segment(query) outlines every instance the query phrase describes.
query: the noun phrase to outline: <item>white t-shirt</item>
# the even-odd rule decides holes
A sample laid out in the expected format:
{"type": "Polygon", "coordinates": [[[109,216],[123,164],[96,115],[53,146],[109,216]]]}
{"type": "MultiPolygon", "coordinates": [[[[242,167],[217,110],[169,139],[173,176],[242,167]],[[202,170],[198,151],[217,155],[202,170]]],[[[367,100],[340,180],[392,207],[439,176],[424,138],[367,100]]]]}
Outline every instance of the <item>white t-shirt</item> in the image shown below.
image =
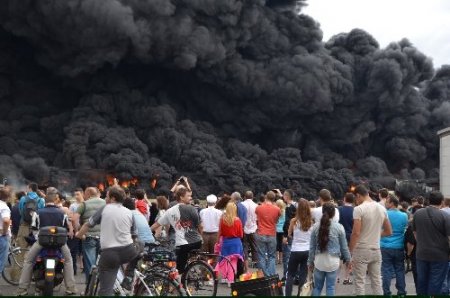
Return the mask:
{"type": "Polygon", "coordinates": [[[200,218],[203,225],[203,231],[209,233],[214,233],[219,231],[219,227],[220,219],[222,215],[222,211],[217,209],[213,206],[208,206],[208,208],[202,209],[200,212],[200,218]]]}
{"type": "Polygon", "coordinates": [[[166,211],[162,217],[157,221],[161,225],[171,225],[175,231],[175,245],[178,246],[194,243],[202,241],[202,237],[198,231],[200,220],[197,210],[193,206],[184,204],[177,204],[166,211]]]}
{"type": "Polygon", "coordinates": [[[326,272],[331,272],[335,271],[339,268],[340,262],[340,258],[336,256],[333,256],[328,253],[320,253],[315,255],[314,265],[318,270],[326,272]]]}
{"type": "Polygon", "coordinates": [[[256,203],[249,199],[248,199],[241,203],[246,207],[247,211],[247,219],[244,228],[244,233],[247,234],[252,234],[256,232],[257,228],[257,217],[255,211],[258,206],[256,203]]]}
{"type": "MultiPolygon", "coordinates": [[[[3,219],[10,219],[11,213],[9,208],[5,202],[0,200],[0,234],[3,234],[3,219]]],[[[10,226],[8,229],[7,235],[10,236],[11,236],[10,226]]]]}
{"type": "MultiPolygon", "coordinates": [[[[320,221],[322,217],[323,213],[322,209],[322,205],[321,207],[314,208],[311,210],[313,219],[314,219],[315,223],[320,223],[320,221]]],[[[339,212],[338,208],[335,208],[335,214],[333,218],[333,222],[334,221],[338,223],[339,223],[339,212]]]]}
{"type": "Polygon", "coordinates": [[[387,217],[387,212],[385,208],[380,204],[374,201],[367,201],[354,208],[353,215],[353,219],[361,220],[361,227],[360,236],[356,245],[356,248],[361,249],[376,249],[380,248],[380,240],[382,228],[384,221],[387,217]]]}

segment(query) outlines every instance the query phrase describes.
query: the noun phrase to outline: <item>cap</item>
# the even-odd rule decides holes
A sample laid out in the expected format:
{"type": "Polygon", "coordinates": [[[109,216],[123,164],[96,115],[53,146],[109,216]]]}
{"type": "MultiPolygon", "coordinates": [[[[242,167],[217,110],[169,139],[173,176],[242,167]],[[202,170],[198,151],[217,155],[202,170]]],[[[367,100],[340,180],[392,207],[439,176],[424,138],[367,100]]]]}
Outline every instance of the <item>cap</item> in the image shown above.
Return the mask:
{"type": "Polygon", "coordinates": [[[217,196],[213,194],[209,195],[208,195],[206,199],[207,201],[207,203],[215,204],[217,201],[217,196]]]}

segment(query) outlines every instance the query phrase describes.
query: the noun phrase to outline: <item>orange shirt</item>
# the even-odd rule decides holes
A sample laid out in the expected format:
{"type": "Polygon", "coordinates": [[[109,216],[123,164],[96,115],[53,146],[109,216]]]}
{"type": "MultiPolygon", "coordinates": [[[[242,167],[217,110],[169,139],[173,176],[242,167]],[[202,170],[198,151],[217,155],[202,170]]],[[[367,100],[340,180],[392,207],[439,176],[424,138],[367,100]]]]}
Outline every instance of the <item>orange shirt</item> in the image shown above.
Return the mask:
{"type": "Polygon", "coordinates": [[[243,232],[242,223],[240,219],[236,217],[232,226],[228,226],[224,221],[222,217],[220,220],[220,235],[218,236],[222,236],[226,238],[242,238],[243,236],[243,232]]]}
{"type": "Polygon", "coordinates": [[[275,205],[264,203],[257,207],[255,211],[257,218],[257,224],[258,228],[257,232],[259,235],[276,236],[276,226],[278,219],[281,215],[281,209],[275,205]]]}

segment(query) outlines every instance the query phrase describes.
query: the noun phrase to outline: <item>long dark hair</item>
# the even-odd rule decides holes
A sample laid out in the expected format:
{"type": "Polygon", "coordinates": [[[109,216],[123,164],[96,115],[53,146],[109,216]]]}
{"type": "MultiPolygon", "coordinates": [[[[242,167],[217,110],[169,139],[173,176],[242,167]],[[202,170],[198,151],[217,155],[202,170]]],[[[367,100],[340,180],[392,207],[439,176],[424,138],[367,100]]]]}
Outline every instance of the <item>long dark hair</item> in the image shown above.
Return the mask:
{"type": "Polygon", "coordinates": [[[327,247],[329,240],[329,235],[331,220],[334,217],[335,213],[335,206],[331,203],[328,202],[322,205],[322,212],[323,214],[320,223],[318,239],[319,237],[319,248],[321,252],[324,252],[327,248],[327,247]]]}

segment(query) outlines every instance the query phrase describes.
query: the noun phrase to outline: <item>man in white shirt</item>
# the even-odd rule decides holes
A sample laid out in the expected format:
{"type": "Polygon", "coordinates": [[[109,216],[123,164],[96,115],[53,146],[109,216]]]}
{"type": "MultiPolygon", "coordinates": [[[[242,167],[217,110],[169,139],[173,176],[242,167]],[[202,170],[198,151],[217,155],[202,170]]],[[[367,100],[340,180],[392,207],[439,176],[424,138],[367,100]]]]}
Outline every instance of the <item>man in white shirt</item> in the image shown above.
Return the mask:
{"type": "Polygon", "coordinates": [[[253,200],[253,193],[250,191],[246,191],[244,195],[244,202],[242,202],[247,211],[247,219],[246,223],[244,227],[244,236],[243,241],[245,257],[245,265],[248,269],[248,255],[249,249],[251,250],[252,262],[256,263],[258,262],[256,246],[255,238],[254,236],[257,229],[257,217],[255,212],[257,205],[253,200]]]}
{"type": "MultiPolygon", "coordinates": [[[[320,204],[321,206],[326,203],[332,201],[331,194],[330,190],[325,189],[323,189],[319,191],[319,198],[320,204]]],[[[314,208],[311,210],[313,219],[314,219],[315,223],[320,223],[320,221],[322,217],[322,207],[316,207],[318,208],[314,208]]],[[[339,212],[338,208],[335,208],[335,215],[332,219],[333,221],[338,222],[339,222],[339,212]]]]}
{"type": "Polygon", "coordinates": [[[10,210],[6,203],[9,196],[8,192],[3,186],[0,190],[0,249],[0,272],[2,272],[6,263],[7,259],[7,255],[9,251],[10,239],[11,235],[10,228],[10,210]]]}
{"type": "Polygon", "coordinates": [[[202,236],[203,240],[202,250],[210,253],[214,253],[214,246],[217,241],[219,228],[220,219],[222,215],[222,211],[219,210],[214,207],[217,201],[217,197],[213,194],[207,196],[206,201],[207,199],[208,208],[200,210],[200,217],[203,228],[202,236]]]}

